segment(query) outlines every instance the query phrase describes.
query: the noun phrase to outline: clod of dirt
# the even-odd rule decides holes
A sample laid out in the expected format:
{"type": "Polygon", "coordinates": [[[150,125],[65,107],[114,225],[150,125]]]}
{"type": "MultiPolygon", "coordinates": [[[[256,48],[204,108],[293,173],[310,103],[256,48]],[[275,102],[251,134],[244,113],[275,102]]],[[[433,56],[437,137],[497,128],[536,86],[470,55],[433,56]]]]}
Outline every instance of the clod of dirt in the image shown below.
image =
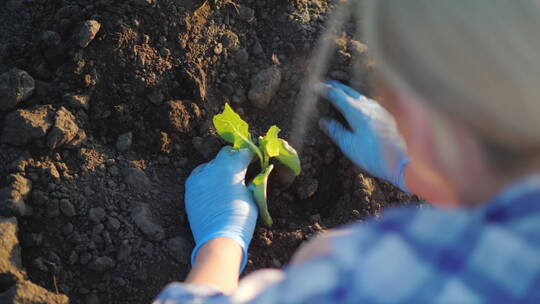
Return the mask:
{"type": "Polygon", "coordinates": [[[65,199],[61,199],[59,205],[59,207],[62,213],[67,217],[72,217],[76,215],[76,211],[73,205],[69,200],[65,199]]]}
{"type": "Polygon", "coordinates": [[[17,219],[13,217],[9,218],[0,217],[0,303],[11,303],[22,304],[33,303],[56,304],[64,304],[68,302],[68,298],[63,295],[55,295],[29,281],[26,281],[26,272],[22,265],[21,250],[17,236],[18,230],[18,223],[17,219]]]}
{"type": "Polygon", "coordinates": [[[10,289],[4,293],[0,294],[0,303],[23,304],[67,304],[69,301],[68,297],[62,294],[55,294],[35,284],[30,281],[20,281],[10,289]]]}
{"type": "Polygon", "coordinates": [[[125,151],[129,149],[130,148],[132,144],[133,134],[132,132],[128,132],[119,136],[117,140],[116,145],[117,150],[121,151],[125,151]]]}
{"type": "Polygon", "coordinates": [[[165,234],[163,228],[159,224],[154,221],[152,214],[148,206],[143,205],[135,207],[132,211],[131,216],[136,225],[147,238],[153,241],[160,241],[164,238],[165,234]]]}
{"type": "Polygon", "coordinates": [[[22,265],[21,250],[17,236],[18,230],[18,223],[16,218],[6,218],[0,217],[0,303],[14,303],[18,304],[29,303],[60,304],[64,304],[68,302],[68,298],[63,295],[55,295],[29,281],[25,281],[26,277],[25,271],[22,265]]]}
{"type": "Polygon", "coordinates": [[[16,107],[21,102],[31,96],[35,88],[35,80],[27,72],[16,68],[14,68],[0,75],[0,112],[10,110],[16,107]]]}
{"type": "Polygon", "coordinates": [[[55,119],[55,123],[49,134],[47,138],[47,146],[52,149],[55,149],[73,140],[78,133],[79,132],[79,128],[76,122],[76,118],[73,114],[63,107],[61,107],[56,113],[55,119]]]}
{"type": "Polygon", "coordinates": [[[301,182],[300,185],[297,190],[297,194],[300,199],[306,199],[311,197],[315,194],[318,189],[318,184],[319,186],[318,180],[313,178],[307,178],[301,182]]]}
{"type": "Polygon", "coordinates": [[[1,140],[4,143],[15,145],[24,145],[36,138],[44,137],[52,125],[53,121],[53,115],[54,113],[50,104],[45,106],[37,106],[27,109],[18,110],[7,115],[4,124],[4,131],[1,140]]]}
{"type": "Polygon", "coordinates": [[[126,184],[128,184],[132,189],[137,190],[141,190],[145,189],[150,185],[150,181],[145,172],[138,168],[129,168],[125,170],[124,171],[124,177],[126,184]]]}
{"type": "Polygon", "coordinates": [[[188,264],[189,262],[190,253],[193,247],[185,238],[181,237],[176,237],[166,241],[167,251],[171,258],[182,264],[188,264]]]}
{"type": "Polygon", "coordinates": [[[281,72],[278,67],[273,66],[259,72],[256,76],[252,78],[251,82],[251,86],[248,95],[249,100],[253,103],[253,105],[260,109],[266,108],[277,91],[281,82],[282,77],[281,72]]]}
{"type": "Polygon", "coordinates": [[[32,182],[28,179],[19,174],[12,174],[8,176],[8,185],[6,188],[0,189],[0,215],[12,216],[10,215],[21,216],[29,214],[30,208],[25,204],[25,200],[30,192],[32,188],[32,182]]]}
{"type": "Polygon", "coordinates": [[[65,144],[64,147],[67,149],[73,149],[75,150],[80,148],[82,144],[86,141],[87,137],[87,136],[84,130],[80,129],[79,130],[73,139],[65,144]]]}
{"type": "Polygon", "coordinates": [[[243,6],[239,8],[239,19],[245,22],[250,23],[254,21],[255,19],[255,11],[252,9],[248,7],[243,6]]]}
{"type": "Polygon", "coordinates": [[[106,214],[105,210],[103,208],[97,207],[98,208],[93,208],[89,210],[89,214],[88,216],[90,220],[96,223],[99,223],[105,218],[106,214]]]}
{"type": "Polygon", "coordinates": [[[205,137],[193,137],[192,142],[192,143],[195,148],[205,159],[209,160],[213,158],[217,153],[222,145],[218,141],[215,137],[209,136],[205,137]]]}
{"type": "Polygon", "coordinates": [[[223,37],[222,40],[224,45],[226,49],[233,50],[237,49],[240,45],[239,39],[237,34],[231,31],[227,31],[223,33],[223,37]]]}
{"type": "Polygon", "coordinates": [[[18,279],[22,279],[24,276],[24,271],[21,258],[21,251],[17,235],[18,228],[17,223],[18,225],[17,219],[13,217],[8,218],[0,217],[0,274],[10,274],[18,279]]]}
{"type": "Polygon", "coordinates": [[[88,95],[74,94],[67,94],[63,96],[64,101],[71,107],[74,108],[81,108],[86,110],[90,109],[89,108],[90,97],[88,95]]]}
{"type": "Polygon", "coordinates": [[[182,101],[177,100],[166,102],[162,109],[163,115],[160,117],[166,117],[165,123],[164,127],[176,132],[183,133],[189,133],[196,125],[201,117],[201,111],[197,104],[191,101],[182,101]]]}
{"type": "Polygon", "coordinates": [[[115,261],[112,258],[105,256],[101,257],[99,257],[92,261],[88,266],[89,269],[97,272],[102,273],[115,267],[116,265],[115,261]]]}
{"type": "Polygon", "coordinates": [[[83,48],[87,47],[94,38],[99,31],[101,27],[101,25],[98,21],[94,20],[86,20],[81,26],[75,37],[76,40],[78,45],[83,48]]]}

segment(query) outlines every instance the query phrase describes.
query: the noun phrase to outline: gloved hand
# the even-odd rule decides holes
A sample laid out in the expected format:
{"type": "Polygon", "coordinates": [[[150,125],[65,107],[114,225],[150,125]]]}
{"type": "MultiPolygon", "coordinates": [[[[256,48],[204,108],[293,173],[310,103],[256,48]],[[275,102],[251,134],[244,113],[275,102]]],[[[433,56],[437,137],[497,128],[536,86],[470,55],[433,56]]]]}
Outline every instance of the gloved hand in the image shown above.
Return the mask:
{"type": "Polygon", "coordinates": [[[351,131],[335,120],[321,119],[318,126],[339,146],[343,153],[357,165],[374,176],[384,179],[399,187],[404,191],[408,191],[404,181],[404,170],[409,161],[406,151],[406,147],[403,139],[398,132],[394,118],[381,106],[377,102],[362,95],[353,89],[336,81],[328,81],[320,86],[319,93],[329,100],[343,115],[350,126],[351,131]]]}
{"type": "Polygon", "coordinates": [[[248,149],[236,150],[229,146],[222,148],[214,160],[201,165],[195,168],[185,183],[185,206],[191,228],[196,244],[191,257],[191,261],[193,266],[199,248],[211,239],[218,237],[227,237],[236,241],[243,248],[243,258],[240,271],[242,271],[247,263],[247,249],[252,238],[257,219],[258,211],[251,194],[245,185],[245,175],[253,155],[248,149]]]}

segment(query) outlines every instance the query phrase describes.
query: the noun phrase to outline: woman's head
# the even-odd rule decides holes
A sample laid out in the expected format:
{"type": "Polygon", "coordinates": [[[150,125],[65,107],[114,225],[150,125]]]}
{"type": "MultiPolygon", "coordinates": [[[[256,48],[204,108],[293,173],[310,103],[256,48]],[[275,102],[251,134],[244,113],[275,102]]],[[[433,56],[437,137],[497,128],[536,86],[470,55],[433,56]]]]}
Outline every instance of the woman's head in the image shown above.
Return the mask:
{"type": "Polygon", "coordinates": [[[490,164],[501,169],[517,170],[527,164],[528,160],[540,157],[540,2],[531,0],[517,1],[493,0],[451,1],[416,0],[412,1],[389,0],[367,0],[361,8],[363,17],[360,21],[364,36],[384,80],[397,94],[421,102],[429,116],[429,131],[440,158],[449,166],[465,162],[463,153],[457,153],[456,146],[466,144],[455,139],[456,127],[472,134],[482,148],[490,164]]]}

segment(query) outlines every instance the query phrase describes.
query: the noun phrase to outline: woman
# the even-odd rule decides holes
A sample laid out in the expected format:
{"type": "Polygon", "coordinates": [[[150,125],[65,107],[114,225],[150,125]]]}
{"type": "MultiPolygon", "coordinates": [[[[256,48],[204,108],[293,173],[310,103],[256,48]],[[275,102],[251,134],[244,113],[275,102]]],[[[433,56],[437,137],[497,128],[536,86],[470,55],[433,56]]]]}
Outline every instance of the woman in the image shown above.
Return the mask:
{"type": "Polygon", "coordinates": [[[382,220],[353,225],[315,240],[302,248],[285,270],[262,270],[249,275],[237,287],[239,272],[245,266],[248,246],[255,226],[257,211],[244,184],[245,171],[252,157],[248,151],[233,151],[229,146],[222,149],[215,160],[196,169],[186,183],[186,208],[196,243],[192,258],[193,268],[184,284],[172,283],[158,296],[155,303],[199,302],[302,303],[540,303],[540,132],[540,3],[532,0],[516,1],[490,0],[465,1],[401,0],[378,0],[365,2],[363,25],[365,37],[380,70],[380,82],[385,108],[350,88],[336,82],[325,83],[319,91],[347,118],[350,130],[334,121],[322,120],[320,126],[354,163],[373,174],[445,208],[400,208],[387,212],[382,220]]]}

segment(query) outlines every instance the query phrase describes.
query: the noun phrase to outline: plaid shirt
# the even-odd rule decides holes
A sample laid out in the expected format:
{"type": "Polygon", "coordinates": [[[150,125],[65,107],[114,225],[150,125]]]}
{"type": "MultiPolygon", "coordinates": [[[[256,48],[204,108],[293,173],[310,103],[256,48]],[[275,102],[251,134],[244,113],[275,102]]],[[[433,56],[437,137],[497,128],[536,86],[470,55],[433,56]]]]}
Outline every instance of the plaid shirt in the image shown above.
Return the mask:
{"type": "Polygon", "coordinates": [[[245,277],[240,283],[238,290],[231,296],[222,295],[210,286],[170,283],[160,294],[153,304],[195,303],[416,303],[540,303],[540,175],[530,178],[497,196],[494,200],[474,210],[461,209],[449,211],[426,206],[421,208],[399,208],[388,211],[381,220],[351,226],[353,232],[334,238],[330,255],[311,260],[279,270],[260,270],[245,277]]]}

